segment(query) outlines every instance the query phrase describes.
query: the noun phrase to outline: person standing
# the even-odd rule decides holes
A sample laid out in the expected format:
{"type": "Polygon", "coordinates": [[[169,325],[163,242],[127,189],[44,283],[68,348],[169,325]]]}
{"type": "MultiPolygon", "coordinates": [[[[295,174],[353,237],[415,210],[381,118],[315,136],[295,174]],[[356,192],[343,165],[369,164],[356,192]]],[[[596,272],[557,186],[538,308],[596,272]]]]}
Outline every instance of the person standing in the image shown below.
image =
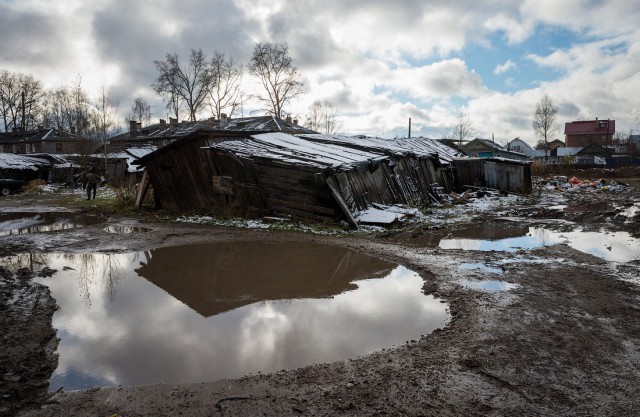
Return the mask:
{"type": "Polygon", "coordinates": [[[91,200],[92,195],[94,200],[95,198],[97,189],[97,185],[99,180],[98,176],[95,173],[92,167],[85,176],[86,189],[87,193],[87,200],[91,200]]]}

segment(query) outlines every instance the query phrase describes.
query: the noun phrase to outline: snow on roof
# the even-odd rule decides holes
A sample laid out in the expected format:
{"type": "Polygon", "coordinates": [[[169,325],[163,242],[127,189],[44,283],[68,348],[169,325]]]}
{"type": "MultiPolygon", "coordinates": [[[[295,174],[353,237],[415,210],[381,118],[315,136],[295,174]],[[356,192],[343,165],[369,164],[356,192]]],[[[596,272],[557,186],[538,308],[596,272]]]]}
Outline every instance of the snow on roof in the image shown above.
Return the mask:
{"type": "Polygon", "coordinates": [[[125,148],[123,151],[136,159],[140,158],[150,153],[155,151],[158,147],[154,145],[140,145],[140,146],[125,148]]]}
{"type": "Polygon", "coordinates": [[[581,147],[558,147],[557,149],[556,147],[557,155],[558,157],[565,156],[570,156],[575,155],[583,148],[581,147]]]}
{"type": "Polygon", "coordinates": [[[255,117],[229,118],[224,122],[217,120],[185,121],[178,123],[168,123],[150,125],[140,129],[132,135],[130,131],[111,139],[116,141],[124,139],[130,140],[132,137],[139,140],[145,139],[176,138],[184,137],[199,131],[220,132],[272,132],[283,131],[281,132],[315,133],[314,131],[299,125],[287,122],[274,116],[253,116],[255,117]]]}
{"type": "Polygon", "coordinates": [[[391,152],[397,154],[401,154],[412,153],[421,156],[425,156],[438,157],[441,163],[446,164],[450,163],[455,157],[462,157],[464,154],[436,140],[422,137],[416,138],[387,139],[376,137],[348,136],[316,134],[298,134],[296,136],[318,142],[339,144],[360,149],[366,149],[382,153],[391,152]]]}
{"type": "Polygon", "coordinates": [[[250,158],[266,158],[279,160],[293,164],[321,168],[335,168],[352,166],[371,161],[387,159],[383,154],[369,152],[335,144],[313,142],[306,139],[279,132],[269,133],[252,135],[250,139],[224,142],[211,146],[211,148],[225,150],[232,152],[239,156],[250,158]]]}
{"type": "Polygon", "coordinates": [[[7,153],[0,153],[0,169],[28,169],[36,171],[41,166],[50,164],[48,160],[40,158],[38,158],[22,155],[7,153]]]}

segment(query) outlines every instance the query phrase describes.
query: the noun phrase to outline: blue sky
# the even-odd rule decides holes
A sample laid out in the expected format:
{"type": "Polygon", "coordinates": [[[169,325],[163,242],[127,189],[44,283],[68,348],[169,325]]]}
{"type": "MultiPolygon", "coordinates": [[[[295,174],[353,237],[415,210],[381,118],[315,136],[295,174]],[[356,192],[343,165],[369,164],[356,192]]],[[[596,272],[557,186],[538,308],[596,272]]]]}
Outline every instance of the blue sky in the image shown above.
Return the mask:
{"type": "MultiPolygon", "coordinates": [[[[96,91],[104,83],[119,101],[123,119],[135,96],[145,97],[152,105],[153,119],[166,116],[162,101],[149,87],[157,75],[153,62],[171,52],[186,57],[191,48],[201,48],[208,56],[219,51],[246,64],[256,42],[287,42],[295,65],[304,79],[305,95],[285,109],[303,122],[313,100],[326,100],[336,107],[343,133],[389,137],[406,135],[410,116],[413,134],[444,137],[461,113],[469,116],[478,137],[494,137],[502,143],[517,136],[533,144],[537,140],[531,126],[536,103],[547,93],[559,108],[557,137],[562,139],[564,122],[597,118],[616,119],[618,131],[636,130],[640,92],[640,6],[629,0],[524,0],[446,1],[425,0],[296,2],[292,0],[201,0],[138,2],[111,0],[50,2],[45,0],[0,1],[0,69],[34,74],[50,88],[69,85],[79,74],[86,89],[96,91]]],[[[243,83],[246,98],[257,91],[256,81],[246,74],[243,83]]],[[[256,106],[246,99],[245,114],[256,106]]]]}

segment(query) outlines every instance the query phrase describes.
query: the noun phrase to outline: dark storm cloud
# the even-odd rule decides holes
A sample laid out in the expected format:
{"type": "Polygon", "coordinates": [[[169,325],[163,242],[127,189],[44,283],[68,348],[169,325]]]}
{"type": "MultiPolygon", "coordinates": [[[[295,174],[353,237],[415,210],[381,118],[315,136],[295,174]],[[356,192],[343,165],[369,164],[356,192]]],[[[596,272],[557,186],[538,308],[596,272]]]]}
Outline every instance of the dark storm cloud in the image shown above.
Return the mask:
{"type": "Polygon", "coordinates": [[[64,59],[66,39],[64,31],[65,22],[55,20],[44,14],[31,12],[17,12],[0,6],[0,60],[4,69],[4,63],[27,67],[37,67],[50,65],[54,63],[59,63],[60,58],[64,59]]]}
{"type": "MultiPolygon", "coordinates": [[[[198,1],[186,8],[175,1],[163,7],[157,6],[151,7],[146,3],[118,1],[110,3],[108,7],[96,13],[93,23],[95,42],[105,62],[118,65],[121,69],[121,82],[117,85],[112,86],[112,92],[127,109],[133,98],[132,91],[143,88],[151,95],[146,99],[158,101],[158,108],[162,106],[159,99],[149,88],[157,76],[154,61],[164,59],[168,53],[177,53],[182,62],[186,63],[191,49],[202,49],[207,56],[212,56],[216,51],[232,57],[239,62],[245,62],[249,57],[253,45],[248,36],[255,24],[247,20],[243,12],[232,3],[224,1],[198,1]]],[[[158,109],[158,114],[164,114],[164,110],[158,109]]]]}

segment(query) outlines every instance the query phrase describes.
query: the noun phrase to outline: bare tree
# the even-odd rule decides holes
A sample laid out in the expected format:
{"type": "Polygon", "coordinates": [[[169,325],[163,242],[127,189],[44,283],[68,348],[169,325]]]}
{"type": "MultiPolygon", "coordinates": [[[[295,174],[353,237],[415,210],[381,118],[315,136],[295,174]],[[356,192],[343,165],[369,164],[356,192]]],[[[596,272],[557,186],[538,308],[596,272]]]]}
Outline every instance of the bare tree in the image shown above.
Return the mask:
{"type": "Polygon", "coordinates": [[[144,98],[140,97],[136,97],[133,102],[131,109],[131,111],[128,115],[128,120],[135,120],[139,122],[144,126],[149,125],[150,121],[150,107],[148,103],[144,98]]]}
{"type": "Polygon", "coordinates": [[[306,127],[316,131],[328,134],[336,134],[339,130],[341,126],[337,118],[337,109],[329,102],[314,101],[309,109],[306,122],[306,127]]]}
{"type": "Polygon", "coordinates": [[[100,145],[104,154],[102,167],[106,176],[107,145],[110,138],[118,134],[122,130],[122,126],[119,122],[118,112],[119,102],[111,97],[109,90],[102,84],[93,104],[93,109],[89,114],[89,125],[85,137],[80,139],[86,142],[87,153],[93,153],[100,145]]]}
{"type": "Polygon", "coordinates": [[[240,85],[242,77],[242,65],[238,65],[231,57],[227,58],[222,54],[216,52],[211,62],[212,73],[215,78],[215,82],[210,94],[210,105],[214,116],[219,120],[223,111],[231,117],[235,110],[240,104],[239,98],[240,94],[240,85]]]}
{"type": "Polygon", "coordinates": [[[462,142],[465,141],[471,137],[476,133],[472,123],[468,116],[460,111],[455,122],[455,123],[451,129],[450,134],[451,138],[458,141],[460,147],[462,146],[462,142]]]}
{"type": "Polygon", "coordinates": [[[265,95],[260,95],[255,98],[262,103],[263,103],[267,112],[277,117],[283,117],[283,107],[294,98],[303,93],[303,88],[297,68],[292,63],[292,59],[289,55],[288,50],[288,45],[285,43],[278,44],[264,43],[257,43],[254,48],[253,54],[250,62],[249,69],[250,73],[258,78],[265,90],[265,95]]]}
{"type": "Polygon", "coordinates": [[[47,92],[45,101],[46,105],[44,118],[47,125],[54,125],[59,128],[68,131],[76,131],[79,135],[87,133],[90,128],[90,115],[92,106],[89,98],[89,94],[84,90],[81,84],[81,78],[79,75],[70,87],[63,87],[47,92]]]}
{"type": "Polygon", "coordinates": [[[65,87],[62,87],[57,89],[48,91],[45,98],[45,125],[54,126],[60,129],[68,129],[73,125],[72,120],[72,114],[71,95],[69,89],[65,87]]]}
{"type": "Polygon", "coordinates": [[[559,128],[556,118],[558,111],[558,107],[554,105],[550,97],[546,93],[537,104],[534,116],[533,126],[536,134],[540,139],[544,141],[545,159],[548,155],[548,140],[552,133],[559,128]]]}
{"type": "Polygon", "coordinates": [[[177,54],[167,54],[164,61],[153,61],[160,75],[152,85],[156,92],[164,97],[167,103],[167,107],[176,111],[176,116],[182,102],[188,107],[190,121],[195,121],[197,114],[213,87],[216,79],[213,73],[212,68],[205,55],[200,49],[192,49],[187,67],[181,66],[177,54]]]}
{"type": "Polygon", "coordinates": [[[18,73],[12,73],[5,70],[0,72],[0,113],[3,117],[4,127],[5,131],[15,127],[21,127],[26,130],[33,129],[39,122],[42,116],[44,91],[41,82],[30,75],[18,73]]]}

